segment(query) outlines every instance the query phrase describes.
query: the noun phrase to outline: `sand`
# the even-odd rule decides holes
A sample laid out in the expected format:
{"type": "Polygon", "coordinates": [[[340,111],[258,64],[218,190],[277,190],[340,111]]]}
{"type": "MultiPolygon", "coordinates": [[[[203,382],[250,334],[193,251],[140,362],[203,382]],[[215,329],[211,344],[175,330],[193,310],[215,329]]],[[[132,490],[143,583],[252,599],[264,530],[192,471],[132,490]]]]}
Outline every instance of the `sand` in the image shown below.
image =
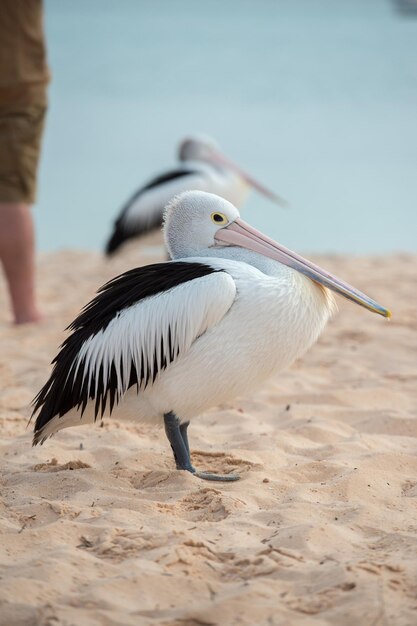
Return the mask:
{"type": "Polygon", "coordinates": [[[47,378],[51,360],[65,335],[63,329],[105,280],[127,268],[162,258],[157,240],[149,239],[141,253],[132,245],[114,261],[106,262],[96,253],[65,251],[39,257],[39,289],[48,319],[40,325],[14,328],[9,323],[4,283],[0,283],[0,385],[1,471],[0,624],[10,626],[115,626],[304,625],[411,625],[417,623],[417,301],[416,256],[398,255],[382,258],[321,257],[315,259],[394,310],[391,323],[339,299],[340,310],[317,344],[304,357],[253,394],[214,409],[194,420],[189,431],[194,461],[199,467],[241,473],[240,482],[222,485],[201,481],[186,473],[176,471],[163,431],[137,423],[106,422],[103,427],[83,426],[61,432],[42,447],[31,448],[31,428],[25,429],[30,412],[29,402],[47,378]]]}

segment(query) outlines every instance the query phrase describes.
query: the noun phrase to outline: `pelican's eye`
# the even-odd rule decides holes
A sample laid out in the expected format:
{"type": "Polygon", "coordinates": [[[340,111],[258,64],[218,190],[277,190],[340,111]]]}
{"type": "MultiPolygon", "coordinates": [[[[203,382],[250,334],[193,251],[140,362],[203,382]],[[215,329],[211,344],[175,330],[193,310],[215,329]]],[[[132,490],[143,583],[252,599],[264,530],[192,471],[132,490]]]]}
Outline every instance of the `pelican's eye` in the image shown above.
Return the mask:
{"type": "Polygon", "coordinates": [[[214,223],[218,225],[225,224],[227,224],[229,220],[227,218],[224,214],[215,212],[211,214],[211,218],[214,223]]]}

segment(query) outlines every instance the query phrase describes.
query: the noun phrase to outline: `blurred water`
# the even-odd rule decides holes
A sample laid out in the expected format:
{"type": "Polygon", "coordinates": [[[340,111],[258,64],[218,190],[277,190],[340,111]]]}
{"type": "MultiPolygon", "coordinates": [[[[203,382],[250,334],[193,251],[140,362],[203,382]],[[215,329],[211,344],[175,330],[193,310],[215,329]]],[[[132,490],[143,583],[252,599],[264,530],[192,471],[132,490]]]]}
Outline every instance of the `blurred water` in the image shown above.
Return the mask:
{"type": "Polygon", "coordinates": [[[108,234],[111,221],[126,197],[150,176],[173,164],[177,140],[191,132],[203,132],[216,138],[229,155],[291,202],[291,210],[281,210],[253,193],[244,215],[246,219],[287,245],[301,251],[372,252],[417,250],[417,20],[402,17],[387,0],[180,0],[71,0],[46,0],[46,18],[49,55],[53,76],[50,92],[51,103],[41,166],[39,202],[35,210],[40,248],[44,250],[62,247],[99,248],[108,234]]]}

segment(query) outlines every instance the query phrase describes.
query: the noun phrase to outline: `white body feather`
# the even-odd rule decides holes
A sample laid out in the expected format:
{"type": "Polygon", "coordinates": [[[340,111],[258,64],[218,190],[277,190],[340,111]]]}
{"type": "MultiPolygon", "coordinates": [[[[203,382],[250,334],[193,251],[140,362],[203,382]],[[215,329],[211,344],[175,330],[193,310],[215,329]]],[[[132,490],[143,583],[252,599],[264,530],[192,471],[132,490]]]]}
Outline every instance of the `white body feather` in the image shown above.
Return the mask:
{"type": "MultiPolygon", "coordinates": [[[[332,313],[334,302],[330,292],[299,273],[279,263],[247,251],[229,248],[226,256],[236,255],[240,260],[199,256],[179,260],[204,263],[222,271],[185,283],[167,292],[146,299],[118,314],[106,329],[88,340],[81,348],[79,357],[87,357],[89,373],[97,376],[102,362],[106,373],[112,360],[125,363],[124,377],[118,372],[118,391],[123,400],[114,408],[112,415],[121,418],[162,423],[163,414],[173,410],[183,420],[190,419],[212,406],[254,389],[273,373],[289,365],[306,351],[318,337],[332,313]],[[132,387],[126,391],[132,360],[140,369],[141,349],[152,355],[161,337],[167,335],[169,326],[176,329],[175,339],[182,353],[145,388],[132,387]]],[[[47,437],[65,427],[94,421],[94,403],[90,401],[82,417],[79,411],[72,410],[61,418],[55,417],[43,428],[42,436],[47,437]]]]}

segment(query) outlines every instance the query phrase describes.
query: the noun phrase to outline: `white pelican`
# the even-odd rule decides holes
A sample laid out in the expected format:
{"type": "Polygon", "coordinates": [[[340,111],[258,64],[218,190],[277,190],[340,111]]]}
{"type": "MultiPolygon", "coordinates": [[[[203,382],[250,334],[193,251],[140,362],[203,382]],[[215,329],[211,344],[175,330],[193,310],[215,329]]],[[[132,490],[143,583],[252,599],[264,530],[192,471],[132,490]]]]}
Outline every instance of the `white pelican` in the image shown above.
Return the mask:
{"type": "Polygon", "coordinates": [[[131,270],[105,284],[70,326],[72,333],[66,340],[55,360],[50,378],[34,400],[34,413],[38,412],[33,443],[42,443],[62,428],[92,422],[107,416],[163,423],[173,451],[177,469],[189,471],[202,478],[214,480],[236,480],[236,475],[220,476],[196,471],[191,463],[187,435],[188,420],[209,408],[255,388],[270,375],[293,362],[318,338],[334,308],[333,291],[374,312],[389,318],[390,312],[359,291],[270,239],[241,220],[238,210],[229,202],[212,194],[192,190],[175,198],[166,209],[164,235],[172,260],[131,270]]]}
{"type": "Polygon", "coordinates": [[[251,187],[256,189],[280,205],[285,205],[284,200],[266,188],[250,176],[224,155],[213,140],[203,137],[190,137],[183,140],[179,147],[178,157],[180,162],[178,167],[151,180],[132,195],[122,208],[114,224],[112,233],[105,247],[106,254],[111,255],[127,240],[161,227],[164,208],[170,199],[184,191],[197,190],[215,193],[225,198],[238,207],[242,206],[249,192],[251,187]]]}

